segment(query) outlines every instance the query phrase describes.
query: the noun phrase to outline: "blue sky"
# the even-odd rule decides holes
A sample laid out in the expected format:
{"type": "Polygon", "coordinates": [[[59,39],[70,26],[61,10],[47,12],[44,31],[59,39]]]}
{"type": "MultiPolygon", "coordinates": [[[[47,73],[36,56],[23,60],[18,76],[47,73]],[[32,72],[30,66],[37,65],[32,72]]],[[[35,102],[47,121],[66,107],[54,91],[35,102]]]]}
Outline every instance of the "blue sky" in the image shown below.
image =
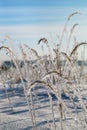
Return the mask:
{"type": "MultiPolygon", "coordinates": [[[[50,42],[50,44],[53,45],[52,41],[53,42],[57,43],[58,41],[57,37],[56,39],[56,34],[60,35],[61,33],[67,17],[68,17],[68,15],[76,11],[79,11],[83,14],[81,15],[75,16],[73,17],[69,26],[70,28],[74,23],[78,23],[79,25],[79,26],[75,31],[74,33],[76,37],[79,42],[87,40],[86,36],[87,32],[87,12],[87,0],[42,0],[12,0],[0,0],[0,40],[3,40],[7,35],[11,37],[12,38],[14,42],[14,46],[15,50],[19,51],[18,47],[19,43],[25,43],[34,48],[38,50],[37,44],[38,40],[42,37],[47,37],[50,42]]],[[[64,45],[65,47],[65,42],[64,45]]]]}
{"type": "Polygon", "coordinates": [[[39,6],[37,7],[42,6],[46,6],[44,7],[49,6],[65,6],[63,7],[68,6],[86,6],[87,4],[86,0],[82,1],[84,0],[72,0],[74,1],[66,0],[53,0],[55,1],[51,0],[42,0],[44,1],[40,0],[14,0],[16,1],[8,0],[0,0],[0,6],[5,7],[14,6],[18,7],[16,6],[24,6],[22,7],[26,6],[24,7],[29,6],[27,7],[32,6],[39,6]]]}
{"type": "Polygon", "coordinates": [[[36,0],[13,0],[15,1],[9,0],[0,0],[0,19],[1,17],[0,24],[3,25],[22,25],[39,24],[43,24],[52,23],[60,21],[60,22],[64,20],[67,14],[72,13],[71,10],[72,12],[75,8],[77,9],[86,8],[87,6],[87,1],[85,0],[67,0],[36,0]]]}

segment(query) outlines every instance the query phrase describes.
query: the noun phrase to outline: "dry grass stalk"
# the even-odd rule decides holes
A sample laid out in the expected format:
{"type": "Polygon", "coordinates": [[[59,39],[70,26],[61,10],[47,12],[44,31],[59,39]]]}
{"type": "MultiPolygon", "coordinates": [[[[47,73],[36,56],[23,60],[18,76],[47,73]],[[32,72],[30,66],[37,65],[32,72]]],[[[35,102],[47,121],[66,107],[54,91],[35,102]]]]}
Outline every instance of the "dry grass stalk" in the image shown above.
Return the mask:
{"type": "Polygon", "coordinates": [[[41,42],[42,42],[47,44],[48,42],[48,40],[44,37],[45,38],[41,38],[38,42],[39,45],[41,42]]]}
{"type": "Polygon", "coordinates": [[[61,54],[65,56],[67,60],[71,63],[71,59],[68,55],[68,54],[64,52],[60,52],[60,56],[61,54]]]}
{"type": "Polygon", "coordinates": [[[81,13],[77,11],[78,12],[75,12],[69,15],[67,19],[68,21],[72,18],[71,17],[77,14],[81,14],[81,13]]]}
{"type": "Polygon", "coordinates": [[[39,60],[41,58],[38,53],[35,49],[29,47],[28,45],[24,44],[25,48],[26,47],[35,54],[35,55],[39,60]]]}
{"type": "Polygon", "coordinates": [[[64,76],[63,74],[58,72],[57,70],[54,70],[49,72],[44,76],[47,76],[51,74],[55,74],[59,76],[64,79],[68,80],[68,77],[64,76]]]}
{"type": "Polygon", "coordinates": [[[66,24],[65,22],[64,28],[62,32],[62,34],[60,40],[60,45],[61,47],[62,43],[64,37],[64,34],[66,31],[67,26],[69,21],[70,21],[71,17],[72,17],[77,14],[82,14],[79,12],[75,12],[71,14],[70,14],[67,19],[66,24]]]}
{"type": "Polygon", "coordinates": [[[54,113],[53,107],[53,103],[52,98],[48,90],[48,93],[50,104],[51,109],[52,113],[53,126],[54,130],[56,130],[56,125],[54,113]]]}
{"type": "Polygon", "coordinates": [[[63,115],[63,109],[62,111],[63,107],[62,109],[62,103],[59,103],[59,107],[60,115],[60,120],[61,124],[60,122],[61,126],[61,130],[63,130],[63,121],[62,123],[63,115]]]}
{"type": "Polygon", "coordinates": [[[70,54],[70,57],[75,54],[75,53],[79,46],[80,47],[82,45],[87,45],[87,43],[85,42],[81,42],[83,43],[80,43],[75,46],[70,54]]]}
{"type": "Polygon", "coordinates": [[[9,47],[5,46],[1,46],[0,49],[0,50],[4,49],[8,51],[9,51],[9,54],[10,52],[13,56],[14,53],[13,52],[9,47]]]}
{"type": "MultiPolygon", "coordinates": [[[[56,93],[56,92],[53,87],[49,84],[48,84],[44,81],[36,80],[38,81],[33,81],[35,82],[31,83],[29,89],[33,88],[36,83],[37,85],[37,83],[46,85],[47,87],[55,93],[56,93]]],[[[30,92],[30,91],[29,90],[29,92],[30,92]]]]}
{"type": "Polygon", "coordinates": [[[71,29],[69,37],[67,44],[66,51],[66,53],[68,49],[69,51],[69,46],[72,35],[73,32],[75,28],[78,24],[74,24],[72,28],[71,29]]]}

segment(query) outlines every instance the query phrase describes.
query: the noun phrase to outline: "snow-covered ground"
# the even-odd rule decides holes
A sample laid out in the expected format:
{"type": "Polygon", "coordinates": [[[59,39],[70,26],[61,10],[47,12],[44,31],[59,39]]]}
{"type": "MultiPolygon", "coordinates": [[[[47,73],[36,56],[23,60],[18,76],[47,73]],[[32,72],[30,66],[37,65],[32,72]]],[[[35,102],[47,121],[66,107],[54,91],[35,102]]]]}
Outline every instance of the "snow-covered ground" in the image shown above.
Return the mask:
{"type": "MultiPolygon", "coordinates": [[[[55,95],[51,92],[50,93],[50,94],[52,98],[52,106],[50,104],[49,97],[47,91],[47,87],[46,89],[43,85],[42,87],[37,86],[32,92],[32,104],[33,102],[32,108],[33,112],[33,116],[35,116],[34,124],[32,122],[31,114],[30,109],[27,104],[26,98],[25,98],[24,94],[23,89],[21,86],[21,84],[15,84],[13,89],[7,87],[8,95],[10,98],[10,107],[9,105],[9,101],[7,97],[6,96],[5,90],[2,83],[1,85],[0,83],[0,130],[54,130],[55,127],[55,130],[63,130],[61,129],[60,116],[60,112],[58,108],[57,102],[58,100],[55,95]],[[54,116],[52,113],[52,108],[53,110],[54,116]],[[13,111],[11,108],[13,105],[13,111]],[[34,125],[35,124],[36,127],[33,127],[34,125]],[[53,119],[53,115],[54,117],[54,122],[53,119]],[[53,106],[53,108],[51,107],[53,106]]],[[[64,113],[62,121],[63,129],[64,130],[87,130],[86,121],[86,114],[80,104],[77,98],[74,99],[74,102],[73,104],[69,98],[69,97],[63,94],[62,93],[62,98],[66,105],[67,105],[68,111],[63,109],[64,113]],[[76,104],[77,107],[75,108],[74,103],[76,104]]],[[[85,84],[83,89],[83,87],[81,87],[81,93],[83,98],[83,102],[86,107],[87,101],[87,87],[85,84]]],[[[31,107],[31,102],[29,98],[30,105],[31,107]]]]}

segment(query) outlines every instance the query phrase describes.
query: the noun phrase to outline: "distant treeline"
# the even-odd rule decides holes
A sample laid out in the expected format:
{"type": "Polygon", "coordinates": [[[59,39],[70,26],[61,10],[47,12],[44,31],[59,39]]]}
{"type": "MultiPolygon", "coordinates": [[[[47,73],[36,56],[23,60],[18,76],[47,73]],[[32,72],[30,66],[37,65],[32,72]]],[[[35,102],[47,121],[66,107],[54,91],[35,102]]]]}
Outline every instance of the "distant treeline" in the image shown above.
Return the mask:
{"type": "MultiPolygon", "coordinates": [[[[5,61],[1,64],[0,68],[6,70],[10,68],[11,67],[16,68],[16,67],[13,61],[5,61]]],[[[81,65],[86,66],[87,66],[87,61],[78,60],[77,62],[79,66],[83,66],[81,65]]],[[[23,68],[24,66],[24,61],[18,61],[18,64],[20,68],[23,68]]],[[[37,61],[27,61],[28,64],[32,63],[32,64],[36,62],[37,61]]],[[[60,61],[60,65],[63,65],[65,62],[66,61],[60,61]]]]}

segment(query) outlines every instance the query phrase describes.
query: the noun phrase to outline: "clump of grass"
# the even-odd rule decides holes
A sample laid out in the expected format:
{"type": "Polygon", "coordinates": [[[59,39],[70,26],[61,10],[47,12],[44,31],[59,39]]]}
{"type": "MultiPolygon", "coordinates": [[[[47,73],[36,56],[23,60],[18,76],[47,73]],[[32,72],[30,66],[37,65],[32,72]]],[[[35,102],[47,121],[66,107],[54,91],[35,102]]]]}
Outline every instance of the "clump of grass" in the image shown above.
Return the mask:
{"type": "MultiPolygon", "coordinates": [[[[86,118],[87,111],[85,103],[84,103],[80,87],[81,86],[79,70],[79,67],[77,63],[78,59],[76,61],[76,52],[79,47],[83,45],[87,45],[87,43],[86,42],[82,42],[75,45],[72,49],[70,53],[67,52],[71,40],[72,34],[75,28],[78,24],[74,24],[71,29],[68,39],[67,48],[65,52],[62,52],[61,49],[63,39],[68,23],[74,15],[79,14],[81,14],[79,12],[75,12],[71,14],[70,14],[65,24],[60,40],[59,48],[56,48],[51,51],[48,41],[45,37],[41,38],[38,42],[38,46],[40,43],[43,47],[45,43],[46,47],[47,46],[49,54],[45,56],[40,56],[38,52],[34,49],[25,44],[22,46],[20,46],[24,64],[23,73],[17,61],[17,58],[14,51],[13,51],[9,48],[5,46],[0,46],[0,50],[5,49],[10,55],[11,59],[14,63],[16,67],[17,73],[19,75],[21,82],[23,89],[24,87],[24,92],[27,102],[31,116],[33,130],[37,130],[38,128],[38,124],[37,126],[38,120],[36,114],[36,106],[35,101],[39,104],[41,104],[41,102],[39,98],[38,99],[38,94],[36,90],[34,92],[34,90],[38,85],[41,89],[45,85],[49,100],[48,103],[50,107],[51,111],[51,116],[53,126],[52,127],[53,130],[57,130],[60,127],[61,130],[64,130],[65,125],[68,128],[67,124],[68,116],[70,115],[71,117],[70,122],[72,126],[69,126],[69,129],[81,129],[85,130],[86,127],[87,129],[87,124],[82,122],[85,122],[86,118]],[[56,104],[54,107],[54,102],[52,98],[51,93],[55,95],[57,99],[56,104]],[[82,110],[84,117],[80,117],[80,115],[78,111],[78,106],[82,110]],[[67,99],[63,99],[62,94],[68,95],[68,101],[67,99]],[[58,113],[55,114],[54,108],[56,108],[58,112],[58,113]],[[33,92],[36,99],[34,102],[33,92]],[[76,103],[75,99],[77,96],[78,101],[76,103]],[[26,79],[26,85],[23,80],[23,79],[26,79]],[[55,56],[51,55],[54,51],[55,56]],[[69,107],[74,107],[72,111],[72,108],[69,107]],[[75,111],[75,114],[72,113],[75,111]],[[58,120],[56,123],[56,119],[58,120]],[[72,122],[74,122],[74,126],[73,124],[72,122]],[[77,125],[78,122],[78,126],[77,125]]],[[[9,102],[10,102],[7,91],[6,92],[9,102]]],[[[48,120],[47,123],[50,128],[50,124],[48,120]]]]}

